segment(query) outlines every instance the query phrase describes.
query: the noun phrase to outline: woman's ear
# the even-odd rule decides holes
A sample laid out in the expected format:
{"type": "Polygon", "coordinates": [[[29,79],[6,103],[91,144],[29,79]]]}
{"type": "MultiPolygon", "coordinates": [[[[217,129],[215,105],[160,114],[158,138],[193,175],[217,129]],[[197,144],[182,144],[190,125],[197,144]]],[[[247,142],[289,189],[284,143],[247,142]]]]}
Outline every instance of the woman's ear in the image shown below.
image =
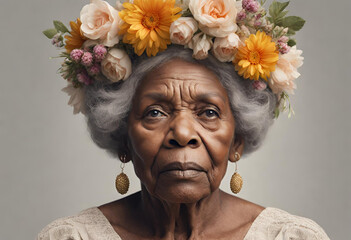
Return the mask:
{"type": "Polygon", "coordinates": [[[229,154],[229,159],[231,162],[235,162],[239,160],[243,153],[244,149],[244,141],[242,137],[238,135],[235,135],[234,140],[230,149],[229,154]],[[239,153],[239,159],[237,158],[236,153],[239,153]]]}
{"type": "Polygon", "coordinates": [[[129,149],[130,149],[130,144],[127,137],[123,139],[126,139],[124,140],[122,145],[124,146],[119,149],[118,150],[118,156],[121,161],[125,163],[130,162],[128,161],[132,161],[132,157],[131,153],[129,149]]]}

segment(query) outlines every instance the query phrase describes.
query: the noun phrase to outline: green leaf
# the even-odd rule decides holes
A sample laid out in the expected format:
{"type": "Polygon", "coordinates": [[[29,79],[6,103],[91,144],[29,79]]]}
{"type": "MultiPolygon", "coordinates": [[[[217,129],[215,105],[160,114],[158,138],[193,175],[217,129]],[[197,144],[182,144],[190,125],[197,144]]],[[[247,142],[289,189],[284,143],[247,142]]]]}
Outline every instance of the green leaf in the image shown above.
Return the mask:
{"type": "Polygon", "coordinates": [[[283,11],[279,13],[278,16],[279,18],[283,18],[287,15],[288,11],[283,11]]]}
{"type": "Polygon", "coordinates": [[[297,33],[293,30],[289,28],[287,35],[288,36],[292,36],[296,34],[297,33]]]}
{"type": "Polygon", "coordinates": [[[269,8],[269,12],[270,16],[274,18],[275,19],[280,13],[284,11],[285,8],[289,5],[289,1],[287,2],[283,2],[283,3],[275,1],[273,1],[269,8]]]}
{"type": "Polygon", "coordinates": [[[278,17],[274,19],[276,20],[274,21],[275,25],[280,26],[282,26],[282,22],[283,18],[278,17]]]}
{"type": "Polygon", "coordinates": [[[288,46],[292,47],[296,45],[296,40],[294,39],[289,39],[288,43],[287,41],[288,46]]]}
{"type": "Polygon", "coordinates": [[[289,16],[284,18],[283,17],[282,24],[283,26],[295,31],[299,31],[304,25],[305,24],[305,20],[300,17],[294,16],[289,16]]]}
{"type": "Polygon", "coordinates": [[[58,33],[56,29],[48,29],[44,31],[43,30],[43,34],[50,39],[51,39],[58,33]]]}
{"type": "Polygon", "coordinates": [[[69,32],[69,31],[65,25],[61,22],[56,20],[54,20],[53,23],[57,31],[59,31],[63,33],[69,32]]]}

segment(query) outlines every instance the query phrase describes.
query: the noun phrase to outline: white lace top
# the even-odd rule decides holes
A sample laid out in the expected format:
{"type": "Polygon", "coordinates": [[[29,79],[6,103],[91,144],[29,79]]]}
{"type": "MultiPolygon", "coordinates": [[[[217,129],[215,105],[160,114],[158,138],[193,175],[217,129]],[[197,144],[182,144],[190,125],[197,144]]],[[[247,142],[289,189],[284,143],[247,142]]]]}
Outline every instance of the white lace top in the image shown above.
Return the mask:
{"type": "MultiPolygon", "coordinates": [[[[320,226],[310,219],[293,215],[285,211],[276,208],[268,207],[260,213],[251,226],[244,239],[245,240],[330,240],[329,238],[320,226]]],[[[58,219],[46,226],[38,235],[37,240],[122,240],[107,219],[97,207],[92,207],[81,212],[77,215],[58,219]]]]}

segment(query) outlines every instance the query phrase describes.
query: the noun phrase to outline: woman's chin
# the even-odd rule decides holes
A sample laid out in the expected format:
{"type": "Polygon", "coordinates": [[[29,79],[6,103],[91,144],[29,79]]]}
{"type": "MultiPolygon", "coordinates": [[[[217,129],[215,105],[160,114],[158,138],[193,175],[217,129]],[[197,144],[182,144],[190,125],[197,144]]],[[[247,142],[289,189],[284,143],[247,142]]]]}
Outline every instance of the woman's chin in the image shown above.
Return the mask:
{"type": "Polygon", "coordinates": [[[206,177],[205,181],[190,181],[185,180],[171,181],[162,181],[158,183],[155,192],[156,196],[162,200],[171,203],[193,203],[197,202],[207,196],[211,194],[211,190],[210,185],[206,177]]]}

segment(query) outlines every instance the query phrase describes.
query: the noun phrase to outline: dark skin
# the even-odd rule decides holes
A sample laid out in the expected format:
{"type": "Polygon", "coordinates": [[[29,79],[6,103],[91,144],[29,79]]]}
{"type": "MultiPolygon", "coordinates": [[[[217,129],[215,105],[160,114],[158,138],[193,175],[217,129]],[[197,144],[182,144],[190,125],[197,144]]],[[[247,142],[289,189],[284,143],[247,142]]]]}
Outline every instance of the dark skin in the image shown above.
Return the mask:
{"type": "Polygon", "coordinates": [[[240,240],[244,238],[252,223],[264,208],[258,205],[228,194],[218,189],[227,169],[228,161],[235,162],[235,152],[242,154],[244,147],[244,143],[241,137],[235,135],[235,120],[231,111],[227,94],[217,77],[209,70],[202,66],[176,59],[166,63],[148,75],[143,79],[136,92],[128,121],[128,135],[126,151],[120,154],[126,154],[128,159],[132,160],[136,174],[141,181],[142,191],[120,200],[100,206],[99,208],[123,240],[136,239],[234,239],[240,240]]]}

